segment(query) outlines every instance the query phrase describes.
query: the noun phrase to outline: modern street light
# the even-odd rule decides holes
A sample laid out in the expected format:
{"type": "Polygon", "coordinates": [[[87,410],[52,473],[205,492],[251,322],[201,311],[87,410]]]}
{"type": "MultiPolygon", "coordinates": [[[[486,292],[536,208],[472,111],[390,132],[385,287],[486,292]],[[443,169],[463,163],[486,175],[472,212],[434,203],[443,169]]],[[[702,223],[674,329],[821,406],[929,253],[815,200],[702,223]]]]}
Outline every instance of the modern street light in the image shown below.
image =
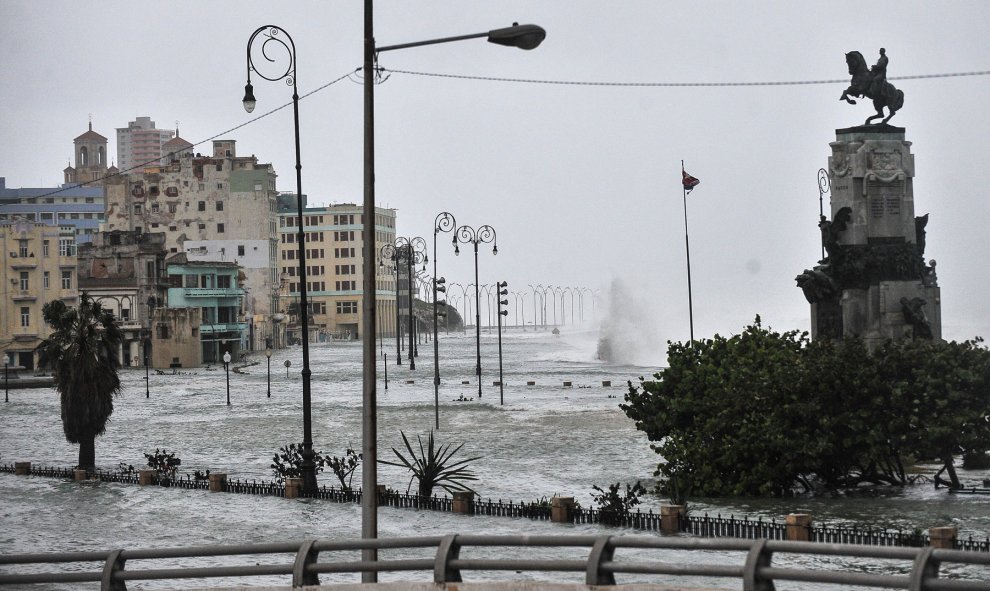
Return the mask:
{"type": "MultiPolygon", "coordinates": [[[[363,332],[363,377],[362,446],[364,462],[362,472],[363,490],[369,493],[362,495],[362,538],[377,538],[377,495],[370,493],[377,488],[377,420],[376,361],[373,338],[376,312],[374,266],[368,262],[375,251],[375,233],[374,216],[370,214],[375,211],[374,105],[374,89],[377,57],[381,52],[412,47],[444,43],[487,36],[489,42],[528,50],[537,47],[546,36],[546,31],[535,25],[517,25],[480,34],[435,39],[399,45],[377,47],[374,38],[373,0],[364,0],[364,50],[363,54],[364,94],[364,185],[363,248],[365,259],[363,278],[364,301],[363,332]]],[[[377,562],[377,550],[373,548],[362,549],[362,561],[377,562]]],[[[362,583],[377,583],[377,571],[362,571],[362,583]]]]}
{"type": "MultiPolygon", "coordinates": [[[[245,110],[249,113],[253,112],[256,103],[251,82],[251,71],[267,81],[285,81],[293,87],[292,97],[294,124],[297,213],[297,250],[302,341],[302,393],[304,434],[300,475],[303,481],[302,496],[315,496],[317,489],[317,482],[312,435],[311,398],[309,354],[309,337],[305,235],[303,195],[301,187],[301,162],[299,113],[296,69],[297,57],[293,39],[284,29],[273,25],[267,25],[256,29],[249,39],[246,50],[247,62],[247,81],[243,103],[245,110]],[[284,51],[288,61],[284,71],[279,68],[269,76],[257,68],[252,58],[252,47],[258,35],[264,33],[259,47],[264,60],[261,65],[275,66],[277,55],[284,51]]],[[[365,234],[369,233],[366,224],[371,223],[371,239],[374,240],[374,207],[365,210],[365,234]]],[[[370,289],[372,294],[374,287],[374,269],[370,268],[372,278],[370,289]]],[[[369,286],[365,284],[365,294],[369,293],[369,286]]],[[[369,333],[374,335],[373,323],[369,333]]]]}
{"type": "MultiPolygon", "coordinates": [[[[405,261],[406,267],[408,302],[408,316],[407,329],[409,341],[408,346],[408,355],[410,370],[415,370],[415,340],[414,291],[415,276],[413,272],[414,265],[425,264],[429,261],[426,252],[426,241],[420,237],[399,237],[395,238],[393,244],[383,245],[381,249],[382,260],[378,263],[380,267],[384,265],[384,259],[392,260],[396,268],[396,292],[398,297],[398,272],[400,263],[405,261]]],[[[401,354],[397,343],[397,353],[399,357],[397,363],[401,365],[401,354]]],[[[398,298],[397,296],[397,325],[398,323],[398,298]]]]}
{"type": "Polygon", "coordinates": [[[502,342],[502,317],[507,315],[509,312],[502,307],[508,304],[508,300],[503,300],[502,296],[508,295],[507,282],[503,281],[496,284],[498,289],[497,294],[498,343],[499,359],[499,378],[500,400],[500,405],[504,405],[504,396],[502,342]]]}
{"type": "Polygon", "coordinates": [[[229,407],[231,405],[230,396],[229,368],[229,364],[231,360],[231,356],[228,350],[224,352],[223,359],[225,368],[226,378],[226,402],[229,407]]]}
{"type": "MultiPolygon", "coordinates": [[[[476,346],[476,374],[478,378],[478,398],[482,397],[480,342],[480,296],[478,274],[478,243],[493,243],[493,255],[498,255],[496,233],[493,227],[486,225],[480,227],[476,230],[470,226],[464,225],[457,228],[455,235],[458,242],[473,244],[475,275],[475,284],[476,346]]],[[[459,255],[459,247],[455,241],[455,255],[459,255]]]]}
{"type": "Polygon", "coordinates": [[[265,353],[267,360],[267,397],[271,399],[271,370],[270,372],[271,364],[271,357],[273,352],[271,348],[267,348],[265,353]]]}

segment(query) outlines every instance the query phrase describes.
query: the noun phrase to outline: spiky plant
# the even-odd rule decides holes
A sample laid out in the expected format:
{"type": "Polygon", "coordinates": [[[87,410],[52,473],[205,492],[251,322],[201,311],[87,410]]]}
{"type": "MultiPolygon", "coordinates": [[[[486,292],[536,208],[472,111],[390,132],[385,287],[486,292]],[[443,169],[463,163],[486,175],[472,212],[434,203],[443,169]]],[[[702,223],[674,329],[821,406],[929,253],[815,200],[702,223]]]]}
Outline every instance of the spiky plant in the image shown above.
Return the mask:
{"type": "Polygon", "coordinates": [[[459,491],[476,492],[465,483],[479,480],[474,472],[466,466],[472,462],[481,459],[481,456],[452,461],[452,457],[463,447],[463,443],[452,449],[450,444],[436,445],[433,432],[431,429],[425,449],[421,437],[417,435],[419,449],[417,454],[404,433],[400,431],[408,456],[393,447],[392,450],[399,462],[378,460],[384,464],[407,468],[413,473],[407,488],[407,495],[411,488],[413,481],[417,482],[418,496],[430,497],[434,488],[438,486],[450,493],[459,491]]]}

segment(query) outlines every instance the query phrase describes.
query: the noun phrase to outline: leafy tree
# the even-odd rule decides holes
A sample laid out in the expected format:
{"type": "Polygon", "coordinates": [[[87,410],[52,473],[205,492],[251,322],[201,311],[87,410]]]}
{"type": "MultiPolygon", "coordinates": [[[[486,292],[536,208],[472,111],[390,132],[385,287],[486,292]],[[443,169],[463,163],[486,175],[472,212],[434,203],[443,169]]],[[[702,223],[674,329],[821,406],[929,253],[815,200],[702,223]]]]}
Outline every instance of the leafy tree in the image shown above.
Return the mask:
{"type": "Polygon", "coordinates": [[[424,448],[421,437],[417,435],[419,446],[419,454],[414,450],[404,432],[400,432],[409,457],[392,447],[393,454],[398,458],[398,462],[379,460],[382,464],[408,468],[413,475],[407,488],[407,494],[413,481],[417,482],[418,496],[429,497],[435,487],[439,486],[448,492],[462,491],[476,492],[465,483],[479,479],[466,465],[481,458],[481,456],[452,461],[452,457],[462,448],[462,444],[451,450],[451,444],[436,446],[432,429],[429,434],[427,447],[424,448]]]}
{"type": "Polygon", "coordinates": [[[625,494],[620,495],[620,483],[612,483],[607,491],[596,485],[592,487],[599,494],[593,494],[593,498],[597,505],[600,513],[600,523],[608,525],[620,525],[629,517],[632,508],[640,503],[640,496],[646,493],[646,489],[638,481],[632,486],[626,484],[625,494]]]}
{"type": "Polygon", "coordinates": [[[649,437],[654,448],[664,459],[655,473],[663,478],[660,489],[680,504],[689,496],[780,495],[799,489],[842,489],[863,483],[906,484],[905,457],[938,457],[943,463],[951,486],[958,486],[952,456],[962,453],[982,455],[990,446],[987,394],[990,390],[990,353],[976,341],[949,343],[922,340],[889,342],[870,354],[859,339],[809,342],[806,334],[774,332],[761,326],[759,317],[739,335],[669,345],[668,368],[630,388],[621,407],[649,437]]]}
{"type": "Polygon", "coordinates": [[[67,441],[79,445],[78,467],[90,471],[95,470],[95,438],[105,432],[107,423],[113,412],[113,398],[121,393],[117,352],[123,338],[111,311],[105,310],[85,292],[80,297],[79,307],[69,308],[60,300],[51,301],[43,306],[43,318],[54,332],[38,346],[41,364],[53,368],[55,388],[60,396],[63,430],[67,441]]]}
{"type": "Polygon", "coordinates": [[[346,451],[343,457],[334,456],[326,461],[326,464],[337,477],[341,484],[341,490],[351,492],[351,485],[353,474],[362,458],[362,454],[358,454],[355,450],[349,447],[346,451]]]}
{"type": "MultiPolygon", "coordinates": [[[[302,464],[303,460],[302,453],[304,447],[303,443],[292,443],[280,448],[273,457],[273,461],[270,467],[277,483],[283,483],[286,478],[302,478],[302,464]]],[[[315,450],[313,459],[316,474],[320,474],[328,463],[328,459],[323,456],[322,452],[315,450]]]]}
{"type": "Polygon", "coordinates": [[[159,478],[170,480],[175,478],[177,474],[178,468],[181,464],[181,459],[175,455],[175,453],[169,452],[165,449],[160,449],[156,448],[153,454],[144,454],[147,460],[148,467],[155,470],[159,478]]]}

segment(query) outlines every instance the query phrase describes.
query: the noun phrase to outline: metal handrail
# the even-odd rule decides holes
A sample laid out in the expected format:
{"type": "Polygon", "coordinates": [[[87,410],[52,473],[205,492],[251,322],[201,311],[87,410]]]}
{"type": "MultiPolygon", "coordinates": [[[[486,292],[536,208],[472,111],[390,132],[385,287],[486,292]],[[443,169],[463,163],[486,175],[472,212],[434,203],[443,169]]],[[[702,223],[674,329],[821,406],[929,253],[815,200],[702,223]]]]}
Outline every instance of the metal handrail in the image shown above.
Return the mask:
{"type": "Polygon", "coordinates": [[[775,582],[793,581],[929,591],[990,590],[990,554],[931,548],[898,548],[766,540],[712,539],[673,537],[523,535],[493,536],[480,534],[450,535],[442,536],[340,540],[325,539],[296,542],[196,547],[0,555],[0,566],[29,567],[66,563],[103,562],[90,571],[3,572],[0,576],[0,585],[46,583],[100,582],[102,591],[125,590],[126,581],[224,577],[291,576],[293,587],[318,584],[318,574],[374,572],[379,573],[432,572],[434,584],[461,582],[465,571],[559,572],[584,573],[584,585],[616,585],[616,575],[638,575],[695,576],[742,579],[744,591],[772,589],[775,582]],[[888,573],[847,571],[822,568],[793,568],[773,566],[772,561],[779,553],[903,561],[890,564],[888,573]],[[264,564],[194,567],[126,569],[128,561],[143,560],[270,555],[295,554],[293,561],[264,564]],[[629,549],[648,550],[691,550],[739,552],[743,558],[739,564],[664,563],[662,554],[651,560],[622,560],[617,551],[629,549]],[[487,547],[548,548],[585,548],[589,553],[566,558],[483,558],[461,557],[462,550],[487,547]],[[319,561],[320,552],[370,549],[430,549],[421,557],[371,561],[319,561]],[[972,579],[939,578],[946,569],[958,578],[960,565],[983,567],[972,579]]]}

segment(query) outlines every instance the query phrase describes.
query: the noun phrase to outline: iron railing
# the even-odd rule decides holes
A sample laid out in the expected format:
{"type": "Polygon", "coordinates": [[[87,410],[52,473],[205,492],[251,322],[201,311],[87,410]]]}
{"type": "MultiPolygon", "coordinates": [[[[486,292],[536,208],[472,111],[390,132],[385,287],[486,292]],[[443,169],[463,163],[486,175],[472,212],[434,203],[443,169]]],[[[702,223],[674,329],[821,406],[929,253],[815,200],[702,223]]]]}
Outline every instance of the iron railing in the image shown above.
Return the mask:
{"type": "MultiPolygon", "coordinates": [[[[788,539],[786,522],[767,519],[704,514],[682,515],[679,519],[679,531],[701,537],[782,540],[788,539]]],[[[808,529],[808,539],[813,542],[902,547],[921,547],[930,545],[929,535],[921,530],[908,531],[850,525],[812,524],[808,529]]],[[[652,511],[635,511],[618,516],[597,509],[574,506],[568,512],[568,521],[577,524],[597,524],[659,532],[663,530],[660,514],[652,511]]],[[[550,501],[518,502],[476,498],[469,504],[468,513],[474,515],[551,520],[550,501]]],[[[428,498],[387,489],[379,493],[378,506],[386,507],[453,512],[452,497],[434,495],[428,498]]],[[[225,482],[222,492],[285,497],[285,485],[277,481],[232,479],[225,482]]],[[[347,490],[331,486],[317,488],[314,498],[341,503],[361,503],[362,493],[360,489],[347,490]]],[[[976,539],[971,536],[954,540],[954,549],[990,553],[990,536],[976,539]]],[[[101,481],[138,484],[137,471],[119,471],[97,471],[96,476],[101,481]]],[[[168,486],[186,489],[207,490],[209,481],[186,475],[170,480],[168,486]]],[[[70,468],[32,466],[31,475],[73,479],[74,471],[70,468]]],[[[0,464],[0,472],[14,473],[14,464],[0,464]]]]}
{"type": "Polygon", "coordinates": [[[614,585],[620,583],[662,583],[666,586],[685,577],[741,580],[744,591],[766,591],[785,581],[931,591],[987,591],[990,587],[990,554],[928,548],[899,548],[765,540],[711,539],[676,537],[580,536],[501,536],[452,534],[443,536],[340,540],[325,539],[286,543],[146,549],[122,549],[93,552],[48,553],[0,555],[0,585],[99,582],[103,591],[124,590],[128,581],[289,576],[293,587],[319,584],[319,575],[333,573],[404,573],[402,580],[428,581],[430,572],[435,584],[462,582],[467,574],[482,571],[506,573],[505,579],[519,578],[522,573],[554,573],[549,579],[566,581],[565,576],[580,573],[572,582],[588,585],[614,585]],[[320,560],[321,552],[359,551],[370,547],[382,551],[377,561],[342,559],[337,553],[332,560],[320,560]],[[852,570],[824,557],[872,559],[885,566],[852,570]],[[725,553],[727,557],[705,562],[686,561],[682,552],[672,561],[671,550],[703,551],[686,555],[701,557],[714,551],[725,553]],[[175,561],[223,557],[227,565],[174,567],[175,561]],[[804,556],[799,564],[773,564],[779,555],[804,556]],[[234,557],[249,557],[252,564],[230,565],[234,557]],[[547,558],[548,548],[560,548],[550,554],[566,553],[566,558],[547,558]],[[506,557],[507,549],[513,549],[527,558],[506,557]],[[51,566],[72,564],[74,569],[44,570],[51,566]],[[482,550],[494,547],[503,548],[495,552],[482,550]],[[422,573],[419,579],[408,573],[422,573]]]}

